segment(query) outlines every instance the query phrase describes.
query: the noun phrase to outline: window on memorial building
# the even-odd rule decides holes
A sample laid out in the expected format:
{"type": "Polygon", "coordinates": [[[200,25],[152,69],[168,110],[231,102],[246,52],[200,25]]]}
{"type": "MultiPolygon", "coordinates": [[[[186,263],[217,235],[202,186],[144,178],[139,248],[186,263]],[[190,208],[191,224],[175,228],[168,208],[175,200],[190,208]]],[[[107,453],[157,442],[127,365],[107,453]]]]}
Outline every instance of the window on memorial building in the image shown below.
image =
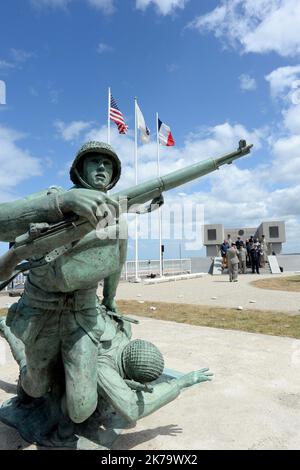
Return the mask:
{"type": "Polygon", "coordinates": [[[216,230],[217,229],[208,229],[207,233],[208,241],[215,241],[217,237],[216,230]]]}
{"type": "Polygon", "coordinates": [[[269,234],[270,238],[279,238],[279,227],[277,226],[270,226],[269,229],[269,234]]]}

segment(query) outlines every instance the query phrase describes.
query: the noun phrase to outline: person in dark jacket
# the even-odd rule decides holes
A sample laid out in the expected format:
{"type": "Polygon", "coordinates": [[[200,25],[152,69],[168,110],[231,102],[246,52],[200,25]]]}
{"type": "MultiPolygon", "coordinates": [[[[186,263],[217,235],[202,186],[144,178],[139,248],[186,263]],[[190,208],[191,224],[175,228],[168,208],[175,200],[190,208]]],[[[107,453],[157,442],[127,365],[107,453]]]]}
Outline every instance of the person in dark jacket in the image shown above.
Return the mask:
{"type": "Polygon", "coordinates": [[[251,265],[251,250],[253,247],[253,239],[251,236],[249,240],[246,240],[247,259],[247,266],[250,267],[251,265]]]}
{"type": "Polygon", "coordinates": [[[259,245],[256,243],[254,243],[250,251],[252,273],[255,273],[260,274],[259,269],[260,265],[261,251],[259,245]]]}
{"type": "Polygon", "coordinates": [[[220,249],[221,254],[222,258],[222,263],[223,267],[227,267],[227,252],[230,247],[227,241],[228,240],[223,240],[225,241],[221,244],[220,249]]]}
{"type": "Polygon", "coordinates": [[[243,245],[243,241],[242,241],[240,236],[238,236],[236,242],[235,241],[237,249],[239,250],[242,245],[243,245]]]}

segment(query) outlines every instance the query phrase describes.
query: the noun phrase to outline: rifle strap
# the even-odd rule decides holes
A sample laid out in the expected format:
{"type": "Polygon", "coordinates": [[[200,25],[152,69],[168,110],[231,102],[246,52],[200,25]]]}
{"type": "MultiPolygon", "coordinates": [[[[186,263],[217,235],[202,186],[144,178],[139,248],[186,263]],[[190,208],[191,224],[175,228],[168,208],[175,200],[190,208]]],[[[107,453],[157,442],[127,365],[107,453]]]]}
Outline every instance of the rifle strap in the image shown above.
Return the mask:
{"type": "Polygon", "coordinates": [[[20,274],[30,269],[32,269],[43,266],[49,263],[43,258],[41,260],[24,262],[16,266],[16,270],[15,270],[13,275],[8,279],[0,284],[0,292],[6,287],[20,274]]]}
{"type": "Polygon", "coordinates": [[[13,275],[9,279],[5,281],[0,284],[0,292],[12,282],[17,276],[23,272],[46,265],[53,261],[60,256],[66,253],[72,247],[72,243],[67,245],[63,246],[53,250],[44,257],[38,260],[27,261],[17,265],[13,275]]]}

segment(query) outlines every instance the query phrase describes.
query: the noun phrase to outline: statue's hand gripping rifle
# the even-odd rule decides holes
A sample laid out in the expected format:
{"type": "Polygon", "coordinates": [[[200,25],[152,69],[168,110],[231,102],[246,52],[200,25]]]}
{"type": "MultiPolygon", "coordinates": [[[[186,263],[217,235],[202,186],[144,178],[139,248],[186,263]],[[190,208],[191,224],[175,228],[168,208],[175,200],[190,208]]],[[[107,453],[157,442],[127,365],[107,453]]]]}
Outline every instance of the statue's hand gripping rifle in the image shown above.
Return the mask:
{"type": "MultiPolygon", "coordinates": [[[[73,215],[69,218],[55,224],[39,223],[30,225],[28,232],[16,238],[14,245],[0,259],[0,281],[6,281],[6,285],[18,273],[50,262],[67,251],[73,244],[95,228],[85,219],[73,215]],[[18,264],[25,260],[30,260],[24,263],[18,264]]],[[[134,211],[132,206],[138,206],[150,201],[158,207],[162,202],[162,193],[177,187],[214,171],[224,164],[230,164],[235,160],[249,153],[253,145],[247,145],[245,140],[240,140],[238,150],[216,159],[208,159],[173,172],[161,177],[158,177],[109,196],[119,203],[121,212],[130,210],[139,213],[148,212],[149,208],[142,210],[138,208],[134,211]]]]}

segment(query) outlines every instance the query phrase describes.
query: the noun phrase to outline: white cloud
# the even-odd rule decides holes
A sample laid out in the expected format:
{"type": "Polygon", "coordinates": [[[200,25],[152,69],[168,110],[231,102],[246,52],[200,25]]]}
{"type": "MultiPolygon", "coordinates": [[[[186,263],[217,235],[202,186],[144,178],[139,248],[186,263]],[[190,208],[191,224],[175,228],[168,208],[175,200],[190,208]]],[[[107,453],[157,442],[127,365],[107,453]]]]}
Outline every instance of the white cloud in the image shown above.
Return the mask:
{"type": "Polygon", "coordinates": [[[280,134],[279,138],[275,133],[272,139],[272,152],[274,157],[270,173],[271,177],[274,182],[295,182],[299,179],[298,176],[300,172],[300,65],[296,65],[277,68],[265,77],[269,83],[271,95],[281,105],[282,121],[280,124],[280,134]]]}
{"type": "Polygon", "coordinates": [[[294,134],[300,134],[300,105],[294,105],[296,106],[291,106],[288,110],[284,111],[283,116],[284,114],[284,124],[287,130],[294,134]]]}
{"type": "Polygon", "coordinates": [[[242,51],[247,53],[251,52],[264,53],[273,51],[282,56],[296,56],[300,54],[300,37],[299,33],[300,15],[300,4],[299,0],[221,0],[221,4],[207,14],[197,17],[189,26],[203,32],[207,31],[213,32],[216,37],[224,40],[226,44],[236,47],[240,47],[242,51]]]}
{"type": "MultiPolygon", "coordinates": [[[[260,146],[260,141],[264,134],[260,129],[250,132],[243,126],[239,124],[231,125],[227,122],[189,135],[184,144],[183,148],[173,147],[160,147],[160,160],[161,174],[166,174],[172,171],[182,168],[188,164],[192,164],[204,159],[212,157],[217,157],[238,147],[238,143],[240,139],[245,139],[254,144],[257,150],[260,146]]],[[[130,131],[127,135],[119,135],[115,127],[111,127],[111,143],[116,150],[121,156],[125,174],[121,181],[127,186],[134,184],[134,144],[133,135],[130,131]]],[[[139,182],[144,181],[157,176],[157,151],[156,142],[153,141],[149,143],[138,147],[138,164],[139,182]]],[[[85,136],[85,140],[94,140],[107,141],[107,128],[104,126],[100,128],[91,129],[85,136]]]]}
{"type": "Polygon", "coordinates": [[[177,9],[184,9],[185,6],[189,0],[136,0],[136,8],[141,10],[145,10],[146,8],[152,4],[155,6],[158,13],[163,15],[167,15],[172,13],[177,9]]]}
{"type": "Polygon", "coordinates": [[[16,49],[12,48],[11,50],[10,48],[10,54],[11,60],[1,60],[0,58],[0,71],[4,72],[8,72],[9,70],[17,68],[21,68],[24,63],[32,57],[34,56],[34,54],[20,49],[16,49]]]}
{"type": "Polygon", "coordinates": [[[102,43],[99,43],[97,50],[98,53],[101,54],[109,52],[111,52],[115,49],[113,47],[105,43],[101,42],[102,43]]]}
{"type": "Polygon", "coordinates": [[[59,96],[62,90],[50,89],[49,94],[50,102],[53,104],[57,104],[59,101],[59,96]]]}
{"type": "Polygon", "coordinates": [[[245,91],[249,91],[254,90],[257,88],[256,79],[247,74],[243,74],[239,76],[240,86],[241,89],[245,91]]]}
{"type": "MultiPolygon", "coordinates": [[[[182,148],[174,147],[170,148],[166,147],[160,147],[160,165],[161,175],[166,174],[192,164],[212,157],[216,158],[237,148],[239,139],[244,138],[255,144],[256,149],[260,147],[260,141],[264,135],[262,130],[257,130],[250,132],[243,126],[239,124],[233,126],[228,123],[224,123],[197,133],[189,134],[182,148]]],[[[231,193],[230,203],[235,205],[238,201],[245,200],[249,201],[249,197],[254,197],[256,189],[251,190],[253,175],[245,170],[240,170],[234,165],[226,166],[206,177],[205,181],[210,182],[211,188],[211,193],[204,192],[201,201],[205,202],[207,198],[213,200],[212,209],[215,204],[215,198],[222,193],[226,185],[226,197],[231,193]]],[[[121,158],[123,167],[121,180],[117,189],[123,189],[135,184],[134,159],[134,144],[133,135],[121,135],[112,127],[111,132],[111,143],[121,158]]],[[[157,150],[155,141],[138,147],[138,181],[141,182],[157,176],[157,150]]],[[[107,129],[104,125],[101,129],[93,129],[85,135],[85,141],[94,140],[107,141],[107,129]]],[[[192,188],[199,184],[199,180],[178,188],[178,192],[187,191],[189,195],[192,188]]],[[[165,198],[171,197],[167,193],[165,198]]],[[[225,196],[220,198],[225,201],[225,196]]]]}
{"type": "Polygon", "coordinates": [[[72,0],[31,0],[32,5],[37,8],[49,7],[50,8],[66,8],[72,0]]]}
{"type": "Polygon", "coordinates": [[[101,10],[106,14],[111,14],[115,11],[114,2],[113,0],[87,0],[89,4],[97,9],[101,10]]]}
{"type": "Polygon", "coordinates": [[[289,217],[300,216],[300,185],[294,186],[274,191],[271,197],[272,198],[272,202],[276,208],[277,213],[279,217],[284,217],[288,216],[289,217]]]}
{"type": "Polygon", "coordinates": [[[74,160],[69,160],[69,161],[65,163],[63,167],[57,172],[57,175],[62,178],[65,178],[67,174],[68,175],[69,175],[70,169],[72,165],[73,161],[74,160]]]}
{"type": "Polygon", "coordinates": [[[30,86],[29,88],[29,92],[32,96],[37,97],[39,96],[39,91],[34,86],[30,86]]]}
{"type": "Polygon", "coordinates": [[[22,149],[19,144],[20,140],[26,136],[12,129],[5,127],[0,124],[0,139],[1,143],[0,150],[0,165],[1,169],[0,178],[0,183],[1,191],[9,191],[15,187],[24,180],[41,174],[42,172],[41,161],[33,156],[27,151],[22,149]]]}
{"type": "Polygon", "coordinates": [[[295,182],[299,181],[300,167],[300,134],[296,135],[292,135],[282,138],[277,139],[273,145],[273,151],[274,157],[273,165],[270,169],[270,177],[273,181],[278,182],[295,182]]]}
{"type": "MultiPolygon", "coordinates": [[[[280,67],[276,69],[266,76],[265,75],[265,79],[269,82],[271,94],[274,98],[287,98],[289,94],[293,93],[297,93],[297,91],[300,87],[300,65],[296,65],[294,66],[290,66],[280,67]]],[[[293,99],[292,95],[290,99],[293,99]]]]}
{"type": "Polygon", "coordinates": [[[179,65],[174,63],[169,63],[171,64],[167,64],[166,67],[167,71],[171,73],[172,73],[178,70],[179,69],[179,65]]]}
{"type": "Polygon", "coordinates": [[[246,139],[247,142],[253,144],[257,150],[261,145],[260,141],[264,134],[263,130],[259,129],[249,132],[245,127],[240,124],[231,125],[230,123],[226,122],[207,129],[198,133],[191,133],[185,143],[186,150],[193,160],[197,161],[200,156],[204,157],[208,155],[218,155],[219,152],[224,153],[238,147],[237,146],[240,139],[246,139]]]}
{"type": "MultiPolygon", "coordinates": [[[[296,184],[272,191],[270,183],[271,169],[268,174],[260,171],[259,167],[243,170],[236,165],[224,167],[208,176],[211,186],[210,190],[192,192],[189,187],[187,200],[196,204],[203,204],[204,208],[205,223],[221,223],[229,227],[256,227],[263,221],[284,220],[286,224],[287,242],[283,247],[284,252],[299,251],[300,211],[300,184],[296,184]]],[[[179,194],[172,195],[172,203],[180,202],[179,194]]]]}
{"type": "Polygon", "coordinates": [[[57,88],[55,83],[54,83],[50,81],[47,84],[48,93],[49,97],[49,101],[53,104],[58,104],[60,97],[63,94],[64,90],[62,89],[57,88]]]}
{"type": "MultiPolygon", "coordinates": [[[[147,9],[151,4],[155,7],[157,13],[165,16],[173,13],[178,9],[184,9],[189,0],[136,0],[136,8],[143,11],[147,9]]],[[[32,5],[37,8],[58,8],[65,9],[75,0],[31,0],[32,5]]],[[[114,0],[83,0],[92,7],[102,11],[105,14],[110,14],[114,13],[116,9],[114,0]]]]}
{"type": "Polygon", "coordinates": [[[3,71],[8,70],[14,68],[15,68],[15,64],[11,62],[9,62],[5,60],[0,60],[0,71],[3,71]]]}
{"type": "MultiPolygon", "coordinates": [[[[271,147],[273,158],[267,166],[260,164],[254,166],[251,162],[252,154],[242,160],[250,159],[246,169],[241,169],[239,162],[222,166],[219,171],[213,172],[200,179],[165,194],[166,203],[173,204],[192,201],[196,204],[203,204],[205,213],[205,223],[222,223],[232,227],[245,226],[258,226],[262,220],[285,220],[286,224],[288,243],[283,251],[299,251],[298,240],[294,231],[300,229],[300,188],[299,184],[300,160],[298,153],[300,146],[300,137],[290,137],[274,140],[271,147]],[[273,186],[279,183],[281,187],[274,190],[273,186]],[[205,184],[205,190],[201,189],[205,184]]],[[[188,135],[182,148],[161,147],[161,175],[166,174],[194,163],[211,157],[215,158],[237,147],[239,139],[244,138],[255,145],[254,151],[262,147],[263,143],[269,139],[265,129],[248,130],[243,125],[226,122],[188,135]]],[[[135,185],[134,160],[134,140],[132,130],[126,135],[119,135],[117,129],[111,127],[111,143],[122,160],[122,178],[113,192],[135,185]]],[[[139,182],[146,181],[157,176],[156,153],[156,143],[152,142],[138,147],[138,170],[139,182]]],[[[99,128],[92,128],[80,135],[82,143],[91,140],[107,141],[107,127],[103,126],[99,128]]],[[[141,233],[147,229],[143,225],[143,217],[141,217],[141,233]]]]}
{"type": "Polygon", "coordinates": [[[35,55],[31,52],[20,49],[11,48],[10,53],[12,57],[15,62],[20,64],[25,62],[31,58],[35,55]]]}
{"type": "MultiPolygon", "coordinates": [[[[32,5],[37,8],[57,8],[66,9],[73,0],[31,0],[32,5]]],[[[115,9],[114,6],[114,0],[85,0],[90,6],[100,10],[105,14],[109,14],[113,13],[115,9]]]]}
{"type": "Polygon", "coordinates": [[[92,123],[91,122],[79,121],[74,121],[68,124],[62,121],[58,120],[56,121],[55,121],[54,125],[62,138],[66,141],[73,141],[77,139],[83,131],[84,131],[91,127],[92,123]]]}
{"type": "MultiPolygon", "coordinates": [[[[251,189],[253,176],[251,172],[240,170],[234,165],[221,167],[221,169],[193,182],[165,194],[166,203],[171,204],[186,202],[192,202],[205,205],[206,218],[216,216],[216,220],[227,220],[229,215],[224,215],[224,204],[231,216],[238,212],[241,205],[245,206],[250,198],[259,197],[258,193],[251,189]],[[193,189],[198,188],[202,183],[211,186],[209,191],[193,193],[193,189]],[[223,202],[230,195],[228,202],[223,202]],[[182,199],[182,194],[187,196],[182,199]]],[[[216,158],[237,148],[239,139],[245,138],[249,141],[256,144],[256,148],[260,148],[260,141],[264,132],[260,130],[249,131],[241,124],[231,125],[227,123],[221,124],[189,135],[182,148],[174,147],[170,148],[160,147],[160,165],[161,175],[167,174],[211,157],[216,158]]],[[[122,176],[116,191],[125,189],[135,184],[134,157],[134,143],[133,134],[119,135],[116,129],[111,127],[111,143],[117,152],[122,162],[122,176]]],[[[153,141],[148,144],[138,147],[138,183],[157,177],[157,144],[153,141]]],[[[101,129],[91,129],[85,136],[85,141],[94,140],[107,141],[107,129],[104,125],[101,129]]],[[[148,228],[147,218],[141,217],[141,232],[146,233],[148,228]]],[[[256,211],[256,206],[251,205],[253,214],[257,218],[261,213],[256,211]]],[[[156,225],[155,212],[152,217],[152,224],[156,225]]],[[[247,208],[243,207],[242,214],[246,213],[247,208]]],[[[264,199],[266,193],[260,193],[264,199]]]]}
{"type": "MultiPolygon", "coordinates": [[[[286,234],[288,242],[288,248],[287,252],[298,252],[299,254],[299,243],[300,223],[300,219],[296,217],[291,217],[288,219],[286,219],[286,234]]],[[[285,249],[282,250],[285,252],[285,249]]]]}

